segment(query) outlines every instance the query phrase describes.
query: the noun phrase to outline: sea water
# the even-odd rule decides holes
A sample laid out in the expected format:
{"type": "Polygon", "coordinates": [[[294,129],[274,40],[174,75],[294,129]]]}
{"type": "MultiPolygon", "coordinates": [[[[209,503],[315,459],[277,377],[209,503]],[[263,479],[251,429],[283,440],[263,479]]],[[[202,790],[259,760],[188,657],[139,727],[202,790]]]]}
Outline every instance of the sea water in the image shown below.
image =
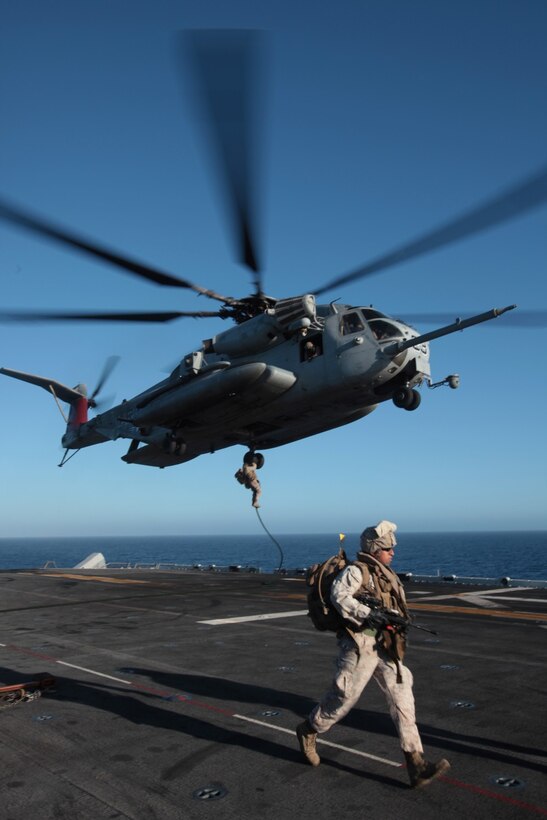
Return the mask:
{"type": "MultiPolygon", "coordinates": [[[[323,534],[275,534],[275,542],[266,535],[160,536],[19,538],[0,538],[0,569],[39,568],[50,562],[59,567],[73,567],[92,552],[101,552],[108,563],[201,565],[205,567],[235,565],[255,567],[268,572],[282,565],[287,568],[302,568],[322,560],[337,551],[339,544],[338,533],[323,534]]],[[[399,531],[393,566],[397,571],[418,574],[547,579],[547,531],[403,533],[399,531]]],[[[343,545],[352,558],[359,546],[359,534],[349,533],[343,545]]]]}

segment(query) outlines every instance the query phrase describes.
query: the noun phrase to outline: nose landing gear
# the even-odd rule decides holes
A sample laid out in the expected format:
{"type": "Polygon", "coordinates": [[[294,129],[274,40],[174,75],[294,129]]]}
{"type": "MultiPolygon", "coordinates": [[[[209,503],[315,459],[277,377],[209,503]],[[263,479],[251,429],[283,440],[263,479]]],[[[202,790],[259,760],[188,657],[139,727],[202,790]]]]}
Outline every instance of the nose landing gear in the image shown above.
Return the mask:
{"type": "Polygon", "coordinates": [[[418,391],[407,386],[404,386],[397,389],[393,394],[392,399],[395,406],[410,411],[412,411],[418,408],[421,402],[421,396],[418,391]]]}

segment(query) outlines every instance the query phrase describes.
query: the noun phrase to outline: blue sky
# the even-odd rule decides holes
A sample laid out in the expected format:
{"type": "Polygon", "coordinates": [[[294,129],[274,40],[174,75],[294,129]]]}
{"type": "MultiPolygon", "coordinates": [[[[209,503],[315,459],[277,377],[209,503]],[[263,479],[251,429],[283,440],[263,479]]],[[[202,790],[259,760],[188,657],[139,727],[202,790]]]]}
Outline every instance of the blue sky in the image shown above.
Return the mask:
{"type": "MultiPolygon", "coordinates": [[[[547,6],[539,0],[460,2],[298,2],[133,2],[21,2],[4,8],[0,33],[0,194],[121,251],[223,292],[239,295],[251,292],[250,275],[235,260],[208,157],[204,150],[172,46],[176,31],[186,28],[260,27],[270,32],[270,66],[262,180],[266,291],[279,298],[315,288],[445,221],[545,166],[547,137],[547,6]]],[[[396,521],[403,530],[546,529],[545,330],[504,328],[502,317],[494,327],[477,327],[430,344],[434,379],[456,372],[463,378],[460,390],[425,390],[420,410],[409,414],[387,403],[362,422],[268,452],[263,473],[263,518],[273,532],[354,531],[383,517],[396,521]]],[[[58,470],[64,424],[52,399],[38,389],[3,377],[0,381],[2,505],[2,536],[245,533],[261,532],[247,493],[232,479],[244,449],[234,448],[162,471],[123,464],[125,441],[84,450],[58,470]]],[[[388,313],[442,311],[460,315],[516,303],[523,308],[546,307],[547,210],[545,206],[508,224],[326,295],[353,304],[372,304],[388,313]]],[[[121,401],[165,376],[161,370],[227,325],[215,319],[158,325],[0,325],[0,365],[50,376],[67,384],[94,383],[107,356],[118,353],[122,359],[109,385],[121,401]]],[[[0,272],[5,309],[216,309],[188,292],[154,286],[0,224],[0,272]]]]}

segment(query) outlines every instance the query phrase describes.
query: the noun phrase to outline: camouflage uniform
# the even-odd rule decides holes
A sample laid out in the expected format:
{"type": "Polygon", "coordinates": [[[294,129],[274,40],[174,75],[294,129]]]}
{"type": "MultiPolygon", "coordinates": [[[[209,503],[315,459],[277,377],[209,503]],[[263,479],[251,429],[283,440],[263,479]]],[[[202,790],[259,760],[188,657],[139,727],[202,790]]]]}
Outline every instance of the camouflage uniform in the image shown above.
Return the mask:
{"type": "Polygon", "coordinates": [[[242,471],[243,474],[245,487],[253,491],[252,502],[252,506],[256,508],[260,506],[258,502],[259,497],[261,494],[261,487],[259,479],[257,478],[256,471],[257,465],[254,461],[250,464],[243,464],[242,471]]]}
{"type": "Polygon", "coordinates": [[[392,633],[384,631],[383,638],[379,640],[381,629],[366,625],[372,610],[354,596],[364,591],[380,599],[386,609],[394,609],[404,617],[408,616],[403,587],[390,566],[396,541],[394,534],[397,525],[382,520],[377,526],[365,529],[361,537],[361,550],[356,557],[363,566],[349,564],[334,581],[331,590],[331,601],[346,621],[347,628],[339,631],[338,638],[339,650],[336,673],[331,687],[305,721],[297,727],[296,732],[302,753],[311,765],[317,766],[321,763],[316,747],[317,734],[323,733],[345,716],[356,703],[372,676],[385,694],[390,714],[397,730],[406,761],[411,788],[420,788],[427,785],[450,769],[449,761],[443,759],[433,764],[424,758],[422,744],[416,723],[412,673],[401,663],[404,652],[404,635],[398,642],[392,633]],[[386,639],[393,643],[390,652],[386,639]]]}
{"type": "MultiPolygon", "coordinates": [[[[339,639],[339,654],[336,665],[337,669],[331,688],[311,713],[308,720],[315,732],[323,733],[345,716],[356,703],[372,676],[385,694],[391,716],[397,729],[403,751],[422,752],[423,748],[416,724],[414,698],[412,688],[413,678],[409,669],[399,663],[399,670],[403,681],[397,682],[398,670],[396,664],[377,641],[376,630],[371,629],[350,634],[342,633],[339,639]]],[[[331,599],[338,610],[347,621],[361,628],[371,610],[353,597],[362,587],[363,577],[361,569],[353,565],[346,568],[333,583],[331,599]]]]}

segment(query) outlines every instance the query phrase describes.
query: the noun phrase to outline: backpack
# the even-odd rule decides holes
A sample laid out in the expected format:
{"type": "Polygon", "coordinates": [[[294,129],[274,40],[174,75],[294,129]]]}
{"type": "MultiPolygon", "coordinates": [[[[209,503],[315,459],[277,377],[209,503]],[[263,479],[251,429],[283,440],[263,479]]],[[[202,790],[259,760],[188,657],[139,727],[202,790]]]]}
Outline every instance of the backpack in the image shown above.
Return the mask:
{"type": "Polygon", "coordinates": [[[345,622],[341,615],[331,603],[330,596],[332,585],[337,576],[351,563],[348,559],[344,550],[340,547],[338,554],[330,557],[321,564],[315,564],[310,567],[306,575],[308,612],[314,626],[320,631],[337,631],[345,626],[345,622]]]}
{"type": "Polygon", "coordinates": [[[246,482],[245,476],[242,469],[241,468],[237,470],[237,472],[233,475],[240,484],[244,485],[246,482]]]}

